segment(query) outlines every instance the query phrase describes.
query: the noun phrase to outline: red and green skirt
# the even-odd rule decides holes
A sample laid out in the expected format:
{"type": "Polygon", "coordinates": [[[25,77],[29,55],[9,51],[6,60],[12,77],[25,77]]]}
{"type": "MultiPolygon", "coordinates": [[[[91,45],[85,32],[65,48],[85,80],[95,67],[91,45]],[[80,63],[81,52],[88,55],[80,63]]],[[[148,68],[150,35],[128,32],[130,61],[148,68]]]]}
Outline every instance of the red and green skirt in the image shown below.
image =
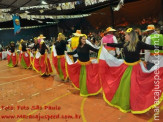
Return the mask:
{"type": "Polygon", "coordinates": [[[19,54],[19,60],[22,67],[26,69],[30,68],[31,66],[30,54],[26,52],[23,52],[19,54]]]}
{"type": "Polygon", "coordinates": [[[65,57],[64,55],[59,56],[55,56],[55,58],[52,51],[52,61],[55,68],[59,76],[62,80],[66,80],[68,77],[66,70],[66,64],[67,66],[66,62],[65,57]]]}
{"type": "Polygon", "coordinates": [[[103,91],[103,97],[106,102],[110,105],[119,109],[123,112],[131,112],[134,114],[139,114],[144,113],[148,111],[158,105],[162,101],[163,97],[162,90],[163,92],[163,67],[161,67],[157,70],[149,70],[151,71],[146,70],[142,61],[140,61],[133,63],[121,63],[121,61],[113,57],[109,54],[107,55],[105,50],[102,50],[99,61],[99,73],[102,85],[103,91]],[[159,75],[156,73],[159,72],[159,75]]]}
{"type": "Polygon", "coordinates": [[[7,55],[8,65],[9,67],[13,67],[17,66],[18,62],[18,57],[17,53],[10,53],[10,51],[7,55]]]}
{"type": "Polygon", "coordinates": [[[91,63],[91,61],[85,62],[83,62],[77,61],[77,63],[69,64],[69,62],[67,66],[68,72],[69,77],[72,82],[73,86],[77,89],[80,90],[80,96],[90,96],[99,94],[101,91],[101,87],[98,71],[98,64],[96,63],[91,63]]]}
{"type": "Polygon", "coordinates": [[[35,71],[36,71],[42,75],[49,75],[53,72],[52,69],[49,58],[48,59],[46,52],[44,55],[40,55],[39,57],[36,56],[33,60],[33,69],[35,69],[35,71]]]}

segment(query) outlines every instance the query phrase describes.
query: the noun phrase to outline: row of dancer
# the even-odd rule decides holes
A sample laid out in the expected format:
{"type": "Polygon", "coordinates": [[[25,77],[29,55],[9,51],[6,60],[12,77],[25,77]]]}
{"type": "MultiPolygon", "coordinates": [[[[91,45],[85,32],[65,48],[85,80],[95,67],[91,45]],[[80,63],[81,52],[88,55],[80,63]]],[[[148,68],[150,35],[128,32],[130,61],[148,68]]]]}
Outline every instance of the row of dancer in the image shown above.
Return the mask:
{"type": "MultiPolygon", "coordinates": [[[[103,46],[99,49],[94,48],[89,44],[87,42],[86,35],[80,34],[76,43],[78,43],[76,48],[73,52],[69,52],[65,51],[67,42],[59,38],[64,36],[59,33],[58,38],[59,41],[55,43],[52,47],[52,61],[59,75],[63,79],[69,77],[73,84],[76,89],[80,90],[80,96],[87,96],[96,95],[101,92],[101,88],[103,91],[103,97],[106,102],[110,105],[115,107],[119,109],[123,112],[131,112],[135,114],[145,113],[146,112],[153,108],[161,102],[163,98],[162,92],[163,88],[163,64],[160,62],[159,66],[155,65],[149,70],[147,70],[144,64],[140,59],[139,53],[143,49],[150,50],[154,50],[156,47],[153,45],[149,45],[143,42],[139,41],[136,32],[132,28],[128,28],[126,32],[126,43],[116,44],[112,43],[103,44],[108,46],[113,47],[123,48],[125,57],[124,60],[115,58],[113,55],[109,54],[107,50],[103,46]],[[95,60],[90,60],[89,54],[90,50],[98,52],[98,60],[94,59],[95,60]],[[78,61],[73,61],[69,56],[70,55],[78,54],[78,61]],[[152,92],[156,89],[155,86],[159,84],[159,93],[155,94],[152,92]]],[[[43,61],[38,57],[42,56],[45,60],[48,56],[42,54],[36,53],[36,54],[33,60],[33,67],[36,69],[35,63],[38,64],[42,62],[40,65],[45,65],[44,71],[48,72],[49,70],[47,66],[47,61],[43,60],[43,61]]],[[[163,50],[162,46],[157,45],[157,49],[163,50]]],[[[41,45],[45,42],[41,41],[41,45]]]]}
{"type": "MultiPolygon", "coordinates": [[[[149,71],[144,64],[140,59],[139,53],[142,49],[151,50],[151,54],[155,48],[159,49],[161,51],[163,50],[162,47],[163,45],[159,44],[155,47],[154,45],[149,45],[143,42],[139,41],[136,32],[132,28],[128,28],[126,32],[126,43],[116,44],[113,43],[103,44],[108,46],[113,47],[123,48],[125,56],[124,60],[116,58],[107,52],[106,48],[102,47],[100,49],[96,49],[89,45],[87,42],[86,36],[81,34],[79,38],[79,43],[76,49],[72,52],[65,52],[67,68],[68,75],[73,84],[76,89],[80,90],[80,96],[89,96],[96,95],[101,92],[101,87],[103,90],[103,97],[106,102],[110,105],[119,108],[123,112],[131,112],[135,114],[139,114],[144,113],[148,111],[153,108],[161,102],[163,98],[162,92],[163,88],[163,79],[162,81],[163,73],[163,65],[161,60],[159,65],[154,65],[149,71]],[[90,50],[98,52],[99,56],[98,55],[98,60],[90,60],[89,53],[90,50]],[[68,55],[73,55],[77,53],[79,57],[75,63],[68,55]],[[158,90],[158,84],[160,92],[159,93],[153,92],[158,90]]],[[[158,34],[153,40],[161,39],[162,35],[158,34]]],[[[55,48],[53,48],[53,54],[56,54],[55,48]]],[[[156,56],[158,56],[162,53],[156,53],[156,56]]],[[[62,65],[66,65],[63,62],[62,65]]]]}

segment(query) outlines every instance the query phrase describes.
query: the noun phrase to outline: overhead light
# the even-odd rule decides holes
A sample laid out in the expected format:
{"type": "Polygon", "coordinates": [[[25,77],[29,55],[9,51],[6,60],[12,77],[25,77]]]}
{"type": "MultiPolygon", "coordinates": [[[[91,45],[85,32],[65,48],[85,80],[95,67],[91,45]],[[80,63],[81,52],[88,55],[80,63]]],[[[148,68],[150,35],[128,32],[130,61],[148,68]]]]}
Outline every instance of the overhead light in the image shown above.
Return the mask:
{"type": "Polygon", "coordinates": [[[43,22],[38,20],[38,23],[43,23],[43,22]]]}
{"type": "Polygon", "coordinates": [[[58,22],[56,22],[45,22],[48,24],[54,24],[58,22]]]}
{"type": "Polygon", "coordinates": [[[31,12],[27,11],[25,11],[26,14],[27,12],[27,14],[31,12]]]}
{"type": "Polygon", "coordinates": [[[44,11],[45,10],[40,10],[40,13],[43,13],[44,11]]]}
{"type": "Polygon", "coordinates": [[[47,2],[43,0],[41,3],[42,4],[47,4],[47,2]]]}

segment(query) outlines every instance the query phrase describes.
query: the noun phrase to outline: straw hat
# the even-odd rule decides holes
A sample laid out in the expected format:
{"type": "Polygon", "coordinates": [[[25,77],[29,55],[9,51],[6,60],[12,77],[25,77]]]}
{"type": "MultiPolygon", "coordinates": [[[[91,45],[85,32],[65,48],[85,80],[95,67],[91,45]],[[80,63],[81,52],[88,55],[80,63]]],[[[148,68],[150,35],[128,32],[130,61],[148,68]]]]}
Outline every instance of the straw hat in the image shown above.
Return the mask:
{"type": "Polygon", "coordinates": [[[155,26],[153,25],[148,25],[147,28],[146,32],[147,31],[155,30],[155,26]]]}
{"type": "Polygon", "coordinates": [[[40,39],[45,39],[46,37],[42,35],[44,34],[39,34],[41,35],[37,38],[40,39]]]}
{"type": "Polygon", "coordinates": [[[9,42],[12,44],[15,44],[15,42],[13,41],[9,42]]]}
{"type": "Polygon", "coordinates": [[[58,35],[64,35],[62,33],[58,33],[58,35]]]}
{"type": "Polygon", "coordinates": [[[76,33],[73,33],[74,36],[82,36],[84,34],[81,34],[81,30],[76,30],[76,33]]]}
{"type": "Polygon", "coordinates": [[[34,36],[34,40],[37,40],[39,38],[35,37],[34,36]]]}
{"type": "Polygon", "coordinates": [[[128,33],[130,33],[133,29],[134,28],[129,28],[125,31],[128,33]]]}
{"type": "Polygon", "coordinates": [[[24,42],[23,38],[22,40],[21,38],[20,43],[24,42]]]}
{"type": "Polygon", "coordinates": [[[64,36],[64,34],[62,33],[58,33],[58,36],[64,36]]]}
{"type": "Polygon", "coordinates": [[[108,27],[105,32],[105,33],[109,32],[113,32],[116,31],[116,30],[110,27],[108,27]]]}

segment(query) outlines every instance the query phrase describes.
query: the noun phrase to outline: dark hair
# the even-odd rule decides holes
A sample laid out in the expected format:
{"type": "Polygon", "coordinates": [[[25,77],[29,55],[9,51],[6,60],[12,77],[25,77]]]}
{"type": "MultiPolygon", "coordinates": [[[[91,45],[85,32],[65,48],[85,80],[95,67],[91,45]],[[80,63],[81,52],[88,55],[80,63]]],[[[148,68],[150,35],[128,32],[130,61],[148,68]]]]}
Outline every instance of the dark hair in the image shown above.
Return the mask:
{"type": "Polygon", "coordinates": [[[44,44],[43,42],[41,48],[46,48],[45,42],[44,44]]]}
{"type": "Polygon", "coordinates": [[[26,46],[26,42],[22,42],[22,46],[26,46]]]}
{"type": "Polygon", "coordinates": [[[163,30],[160,30],[160,34],[163,34],[163,30]]]}
{"type": "Polygon", "coordinates": [[[79,39],[79,43],[78,47],[80,47],[82,44],[81,39],[86,36],[80,36],[79,39]]]}
{"type": "Polygon", "coordinates": [[[163,34],[163,26],[161,26],[160,29],[160,34],[163,34]]]}
{"type": "Polygon", "coordinates": [[[15,47],[15,43],[11,42],[13,43],[10,43],[10,47],[11,46],[13,45],[13,47],[15,47]]]}

